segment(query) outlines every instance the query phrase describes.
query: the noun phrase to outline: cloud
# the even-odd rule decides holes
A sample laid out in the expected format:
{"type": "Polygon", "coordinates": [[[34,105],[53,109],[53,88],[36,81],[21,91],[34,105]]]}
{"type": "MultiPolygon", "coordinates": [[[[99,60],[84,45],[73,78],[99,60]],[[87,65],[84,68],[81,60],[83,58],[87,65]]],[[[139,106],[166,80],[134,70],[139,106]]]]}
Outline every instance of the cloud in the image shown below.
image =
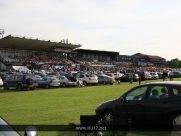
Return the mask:
{"type": "Polygon", "coordinates": [[[83,45],[83,48],[121,52],[119,54],[131,55],[139,52],[144,54],[159,55],[168,59],[179,58],[180,54],[178,50],[181,50],[180,42],[181,43],[180,37],[181,33],[181,20],[180,16],[181,10],[181,1],[177,0],[154,0],[150,1],[144,0],[101,0],[79,0],[75,1],[71,0],[30,0],[0,0],[0,6],[1,10],[0,14],[1,18],[1,29],[5,29],[5,36],[10,34],[37,38],[40,39],[49,39],[55,41],[59,41],[68,38],[69,42],[83,45]],[[174,49],[174,54],[169,52],[174,49]]]}

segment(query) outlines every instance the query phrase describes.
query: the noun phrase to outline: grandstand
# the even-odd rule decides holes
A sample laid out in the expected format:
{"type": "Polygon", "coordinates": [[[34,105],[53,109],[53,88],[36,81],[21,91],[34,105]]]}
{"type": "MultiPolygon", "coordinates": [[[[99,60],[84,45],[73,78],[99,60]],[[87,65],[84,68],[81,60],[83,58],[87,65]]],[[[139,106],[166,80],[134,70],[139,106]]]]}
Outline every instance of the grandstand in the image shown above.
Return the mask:
{"type": "Polygon", "coordinates": [[[35,38],[20,37],[16,36],[9,35],[0,39],[0,70],[9,70],[13,68],[16,70],[19,68],[24,69],[26,67],[31,70],[39,70],[43,68],[48,69],[52,66],[64,66],[65,70],[70,70],[78,66],[84,69],[95,70],[99,67],[116,67],[117,70],[124,67],[128,68],[143,67],[155,66],[161,68],[165,68],[166,62],[164,58],[157,56],[147,55],[139,53],[130,56],[128,55],[119,55],[119,52],[109,51],[96,50],[84,49],[79,48],[83,46],[79,44],[78,45],[74,44],[68,43],[68,40],[64,41],[57,42],[48,40],[42,40],[35,38]],[[20,67],[14,67],[18,65],[20,67]]]}

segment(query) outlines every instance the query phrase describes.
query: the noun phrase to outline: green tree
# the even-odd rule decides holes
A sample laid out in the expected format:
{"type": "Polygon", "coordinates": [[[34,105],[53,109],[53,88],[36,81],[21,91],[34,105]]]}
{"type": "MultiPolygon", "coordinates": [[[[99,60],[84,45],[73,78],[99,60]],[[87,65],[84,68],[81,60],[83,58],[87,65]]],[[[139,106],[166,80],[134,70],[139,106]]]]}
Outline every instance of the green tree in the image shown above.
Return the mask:
{"type": "Polygon", "coordinates": [[[180,66],[180,64],[181,60],[180,62],[178,58],[174,58],[176,59],[172,59],[169,63],[169,67],[172,68],[179,68],[180,66]]]}

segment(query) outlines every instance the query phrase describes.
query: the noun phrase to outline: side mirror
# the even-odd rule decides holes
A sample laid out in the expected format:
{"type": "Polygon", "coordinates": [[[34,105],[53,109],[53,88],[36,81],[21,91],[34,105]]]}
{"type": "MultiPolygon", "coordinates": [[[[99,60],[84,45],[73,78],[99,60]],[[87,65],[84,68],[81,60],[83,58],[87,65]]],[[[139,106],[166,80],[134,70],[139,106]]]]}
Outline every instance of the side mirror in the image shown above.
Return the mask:
{"type": "Polygon", "coordinates": [[[32,126],[28,126],[25,131],[24,134],[24,136],[38,136],[38,133],[36,128],[32,126]]]}
{"type": "Polygon", "coordinates": [[[122,97],[118,98],[122,101],[125,101],[124,97],[122,97]]]}

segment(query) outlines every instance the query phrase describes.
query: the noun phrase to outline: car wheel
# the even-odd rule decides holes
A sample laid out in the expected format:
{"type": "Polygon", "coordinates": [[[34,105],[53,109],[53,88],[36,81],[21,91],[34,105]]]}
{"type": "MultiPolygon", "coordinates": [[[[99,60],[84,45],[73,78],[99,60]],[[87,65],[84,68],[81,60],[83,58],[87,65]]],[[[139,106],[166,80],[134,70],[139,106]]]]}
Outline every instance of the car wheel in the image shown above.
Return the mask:
{"type": "Polygon", "coordinates": [[[62,87],[64,87],[65,89],[66,85],[65,82],[64,84],[63,82],[62,87]]]}
{"type": "Polygon", "coordinates": [[[102,116],[102,120],[105,125],[113,125],[114,123],[114,116],[112,111],[108,110],[104,112],[103,112],[102,116]]]}
{"type": "Polygon", "coordinates": [[[104,80],[103,85],[107,85],[106,80],[105,82],[104,80]]]}
{"type": "Polygon", "coordinates": [[[83,85],[86,86],[87,86],[87,82],[85,81],[83,81],[83,85]]]}
{"type": "Polygon", "coordinates": [[[113,83],[110,83],[110,85],[113,85],[113,83]]]}
{"type": "Polygon", "coordinates": [[[23,85],[18,85],[17,88],[17,90],[21,91],[24,90],[22,86],[23,85]]]}
{"type": "Polygon", "coordinates": [[[181,118],[181,113],[180,115],[178,114],[174,114],[176,115],[172,116],[170,124],[173,125],[178,125],[179,124],[180,126],[181,122],[180,120],[181,118]]]}
{"type": "Polygon", "coordinates": [[[30,90],[35,90],[35,87],[31,87],[33,88],[30,88],[30,90]]]}
{"type": "Polygon", "coordinates": [[[46,86],[45,84],[45,88],[49,89],[50,87],[51,86],[47,84],[46,86]]]}
{"type": "Polygon", "coordinates": [[[9,89],[6,83],[5,85],[4,83],[3,88],[4,86],[4,90],[8,90],[9,89]]]}

